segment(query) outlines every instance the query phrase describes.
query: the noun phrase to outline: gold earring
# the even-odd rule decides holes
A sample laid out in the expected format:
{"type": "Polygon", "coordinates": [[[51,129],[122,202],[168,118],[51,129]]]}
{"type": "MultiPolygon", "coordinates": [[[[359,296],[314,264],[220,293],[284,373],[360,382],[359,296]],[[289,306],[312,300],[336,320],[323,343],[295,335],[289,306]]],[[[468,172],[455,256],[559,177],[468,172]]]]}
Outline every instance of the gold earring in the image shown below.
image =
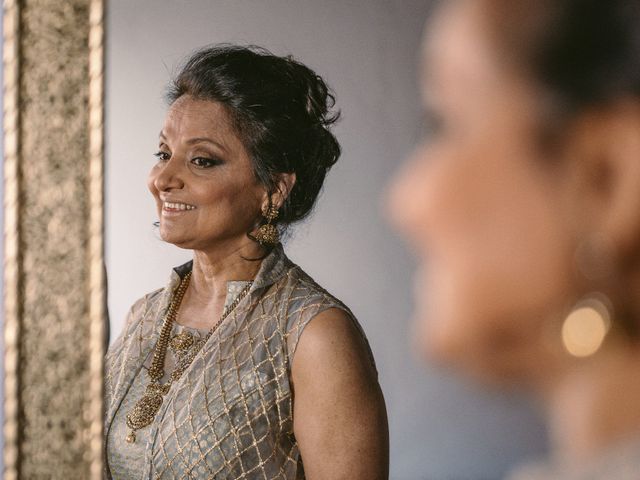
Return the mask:
{"type": "Polygon", "coordinates": [[[268,205],[263,211],[263,216],[267,222],[259,227],[254,237],[257,242],[264,246],[272,247],[278,244],[280,240],[279,236],[279,232],[276,226],[272,223],[279,215],[279,211],[277,207],[273,205],[268,205]]]}
{"type": "Polygon", "coordinates": [[[570,355],[581,358],[589,357],[595,354],[602,346],[612,324],[612,310],[611,303],[608,297],[601,293],[591,293],[576,303],[563,322],[561,334],[564,348],[570,355]]]}

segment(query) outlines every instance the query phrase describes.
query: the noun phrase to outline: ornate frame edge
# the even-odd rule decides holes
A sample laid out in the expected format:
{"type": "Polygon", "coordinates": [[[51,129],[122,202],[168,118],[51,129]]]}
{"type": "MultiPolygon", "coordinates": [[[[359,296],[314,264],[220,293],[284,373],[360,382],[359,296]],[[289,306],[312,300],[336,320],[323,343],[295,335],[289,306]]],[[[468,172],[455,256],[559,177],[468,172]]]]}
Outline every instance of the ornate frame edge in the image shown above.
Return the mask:
{"type": "Polygon", "coordinates": [[[105,329],[106,309],[106,289],[104,255],[104,62],[104,26],[105,0],[90,0],[89,37],[89,206],[90,210],[89,223],[89,304],[90,326],[89,353],[90,387],[90,403],[88,407],[90,422],[89,430],[90,478],[98,480],[102,478],[103,466],[103,442],[104,354],[106,335],[105,329]]]}
{"type": "MultiPolygon", "coordinates": [[[[18,480],[20,459],[19,450],[19,380],[20,308],[21,302],[20,285],[19,206],[20,188],[18,164],[20,152],[20,117],[19,108],[20,84],[20,0],[3,0],[3,82],[4,230],[4,293],[3,302],[4,374],[3,477],[7,480],[18,480]]],[[[103,447],[103,405],[104,353],[106,342],[106,308],[104,254],[104,26],[105,0],[89,0],[89,122],[88,126],[89,136],[89,254],[88,258],[89,280],[88,294],[90,323],[89,354],[89,371],[90,375],[89,398],[86,409],[89,426],[86,456],[90,469],[90,479],[102,479],[104,458],[103,447]]]]}
{"type": "Polygon", "coordinates": [[[20,16],[18,0],[3,0],[3,91],[4,167],[4,330],[4,423],[3,431],[4,439],[4,479],[9,480],[16,480],[18,476],[18,409],[19,405],[18,370],[18,349],[20,332],[19,313],[19,282],[18,220],[19,210],[18,171],[19,139],[19,20],[20,16]]]}

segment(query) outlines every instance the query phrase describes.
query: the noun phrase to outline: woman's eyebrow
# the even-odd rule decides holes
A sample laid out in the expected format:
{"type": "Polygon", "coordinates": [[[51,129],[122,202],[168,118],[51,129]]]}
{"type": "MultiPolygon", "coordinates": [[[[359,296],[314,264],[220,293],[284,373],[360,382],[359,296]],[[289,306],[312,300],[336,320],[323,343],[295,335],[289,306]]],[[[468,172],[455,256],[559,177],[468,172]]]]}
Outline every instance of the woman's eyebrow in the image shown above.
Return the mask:
{"type": "Polygon", "coordinates": [[[190,145],[202,142],[205,142],[213,144],[224,151],[228,151],[227,150],[224,145],[208,137],[195,137],[187,140],[186,143],[190,145]]]}
{"type": "MultiPolygon", "coordinates": [[[[226,152],[227,148],[222,144],[208,137],[196,137],[188,139],[185,143],[192,145],[197,143],[204,142],[210,143],[216,146],[220,149],[226,152]]],[[[159,134],[159,139],[163,141],[167,139],[162,130],[159,134]]]]}

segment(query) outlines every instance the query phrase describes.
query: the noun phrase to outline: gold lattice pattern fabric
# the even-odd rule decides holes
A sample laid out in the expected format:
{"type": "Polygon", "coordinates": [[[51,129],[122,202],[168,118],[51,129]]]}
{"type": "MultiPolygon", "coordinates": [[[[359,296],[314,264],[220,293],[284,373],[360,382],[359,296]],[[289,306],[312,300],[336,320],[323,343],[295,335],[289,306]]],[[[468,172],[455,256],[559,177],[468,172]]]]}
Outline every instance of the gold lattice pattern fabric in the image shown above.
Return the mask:
{"type": "MultiPolygon", "coordinates": [[[[304,473],[293,429],[290,365],[303,329],[317,314],[329,308],[339,308],[352,315],[343,304],[320,287],[297,266],[289,261],[279,246],[264,261],[249,293],[217,329],[179,380],[171,387],[153,423],[139,432],[135,443],[126,443],[126,414],[142,395],[149,380],[147,371],[154,346],[173,291],[191,267],[189,263],[175,269],[167,286],[142,298],[131,309],[123,332],[111,347],[107,356],[106,399],[106,423],[107,477],[119,479],[303,479],[304,473]]],[[[232,300],[244,282],[229,282],[227,300],[232,300]]],[[[173,335],[181,334],[185,328],[177,325],[173,335]]],[[[191,330],[190,334],[197,336],[204,333],[191,330]]]]}

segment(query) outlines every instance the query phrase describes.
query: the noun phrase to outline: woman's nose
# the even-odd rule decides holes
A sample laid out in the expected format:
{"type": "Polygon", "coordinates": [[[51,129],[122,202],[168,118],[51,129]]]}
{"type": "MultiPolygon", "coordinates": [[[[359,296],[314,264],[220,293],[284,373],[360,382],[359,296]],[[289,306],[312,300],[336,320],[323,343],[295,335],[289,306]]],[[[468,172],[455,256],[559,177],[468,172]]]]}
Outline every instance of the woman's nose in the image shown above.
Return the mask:
{"type": "Polygon", "coordinates": [[[179,189],[184,186],[183,171],[183,165],[176,156],[172,156],[169,160],[158,165],[155,173],[154,186],[160,191],[165,191],[175,189],[179,189]]]}

